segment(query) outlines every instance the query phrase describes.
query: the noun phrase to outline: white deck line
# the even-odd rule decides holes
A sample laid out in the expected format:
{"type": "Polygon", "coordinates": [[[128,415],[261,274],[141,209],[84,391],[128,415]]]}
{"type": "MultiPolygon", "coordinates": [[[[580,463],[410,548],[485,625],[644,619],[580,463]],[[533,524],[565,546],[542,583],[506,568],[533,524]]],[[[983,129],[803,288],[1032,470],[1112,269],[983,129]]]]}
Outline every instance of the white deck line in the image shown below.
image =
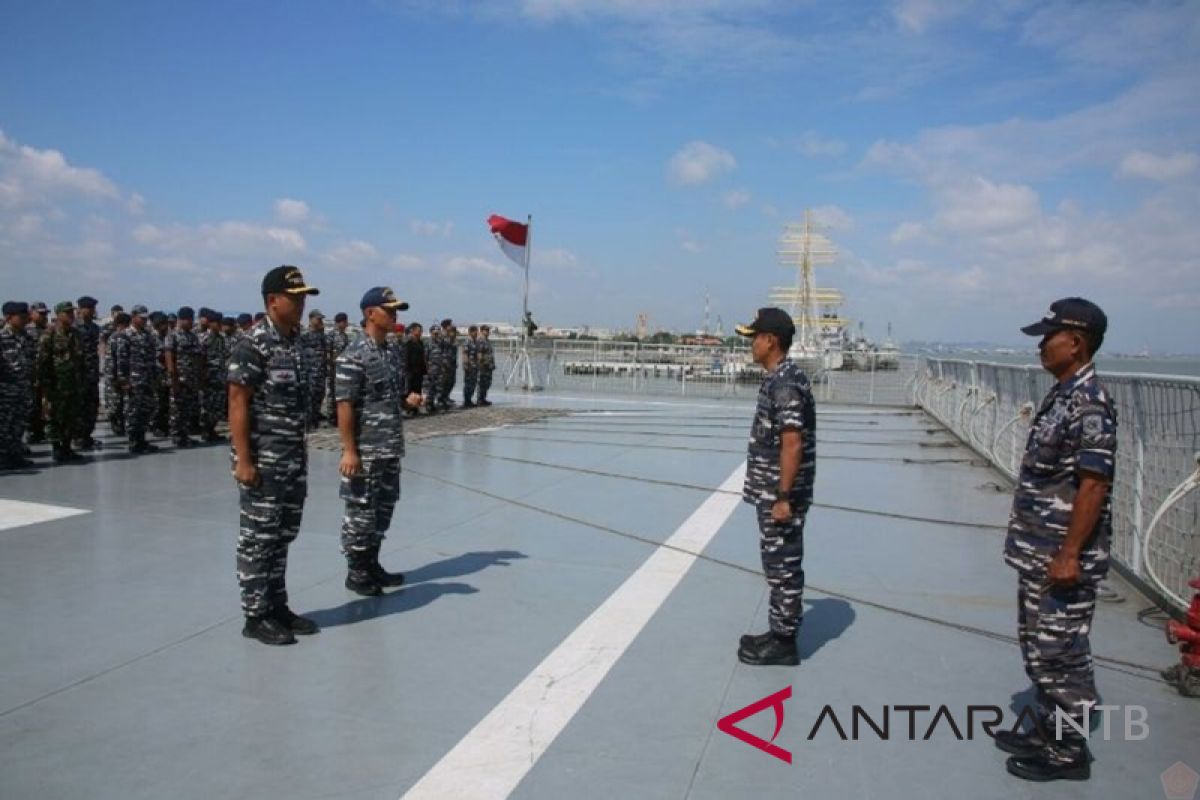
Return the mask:
{"type": "Polygon", "coordinates": [[[0,499],[0,530],[4,530],[51,521],[72,516],[90,513],[88,510],[69,507],[52,505],[7,499],[0,499]]]}
{"type": "Polygon", "coordinates": [[[741,486],[746,466],[742,463],[702,505],[612,594],[403,796],[404,800],[467,798],[471,800],[495,800],[507,798],[592,694],[595,689],[688,572],[697,557],[673,548],[700,554],[742,500],[738,495],[723,493],[741,486]]]}

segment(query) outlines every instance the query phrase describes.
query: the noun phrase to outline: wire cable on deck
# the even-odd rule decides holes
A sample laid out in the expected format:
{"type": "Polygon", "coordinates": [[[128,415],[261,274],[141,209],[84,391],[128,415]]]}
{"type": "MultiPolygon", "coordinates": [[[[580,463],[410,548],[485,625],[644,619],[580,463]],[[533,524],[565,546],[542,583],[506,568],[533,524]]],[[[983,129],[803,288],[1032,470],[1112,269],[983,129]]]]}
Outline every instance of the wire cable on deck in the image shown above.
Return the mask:
{"type": "MultiPolygon", "coordinates": [[[[405,474],[413,474],[513,506],[658,548],[665,548],[713,564],[725,567],[761,579],[760,571],[733,562],[696,552],[645,536],[615,528],[490,492],[443,477],[406,467],[405,474]]],[[[807,590],[852,603],[1014,646],[1019,645],[1018,638],[979,627],[942,619],[814,585],[808,583],[807,590]]],[[[1105,656],[1093,655],[1093,659],[1099,666],[1157,683],[1161,682],[1157,667],[1105,656]],[[1140,670],[1151,674],[1143,675],[1129,670],[1140,670]]]]}

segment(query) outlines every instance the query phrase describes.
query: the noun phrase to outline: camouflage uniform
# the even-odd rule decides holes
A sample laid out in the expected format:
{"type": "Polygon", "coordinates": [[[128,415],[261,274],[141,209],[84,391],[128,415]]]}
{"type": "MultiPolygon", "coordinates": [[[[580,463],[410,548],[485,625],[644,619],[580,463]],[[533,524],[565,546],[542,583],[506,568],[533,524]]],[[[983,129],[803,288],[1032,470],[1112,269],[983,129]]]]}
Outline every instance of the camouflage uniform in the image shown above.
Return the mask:
{"type": "Polygon", "coordinates": [[[342,476],[339,495],[346,502],[342,531],[342,548],[352,572],[368,573],[374,563],[400,494],[401,459],[405,452],[403,428],[403,402],[408,393],[407,378],[399,341],[377,343],[367,335],[348,346],[336,362],[335,398],[337,402],[349,402],[353,408],[355,440],[362,463],[361,473],[353,477],[342,476]]]}
{"type": "MultiPolygon", "coordinates": [[[[32,393],[28,408],[28,428],[31,442],[40,442],[45,441],[45,419],[43,413],[43,406],[44,394],[42,390],[36,368],[32,375],[32,393]]],[[[31,365],[36,364],[40,338],[47,329],[31,322],[25,327],[26,343],[28,358],[31,365]]]]}
{"type": "Polygon", "coordinates": [[[206,437],[212,439],[216,434],[216,426],[228,416],[226,380],[227,369],[231,354],[227,348],[229,343],[223,333],[209,330],[201,333],[199,338],[201,349],[204,355],[204,371],[201,382],[200,426],[206,437]]]}
{"type": "Polygon", "coordinates": [[[151,430],[161,436],[170,436],[171,418],[171,382],[167,372],[165,354],[167,337],[171,334],[171,329],[167,328],[165,333],[160,333],[156,326],[147,326],[151,331],[155,344],[157,372],[154,382],[154,395],[155,399],[154,412],[151,418],[150,425],[151,430]]]}
{"type": "Polygon", "coordinates": [[[448,334],[444,334],[441,341],[443,363],[442,382],[439,401],[444,408],[451,408],[451,395],[457,379],[458,363],[458,349],[456,337],[448,334]]]}
{"type": "Polygon", "coordinates": [[[309,412],[309,426],[315,428],[319,422],[320,410],[324,400],[328,375],[329,346],[324,330],[316,330],[309,328],[299,335],[309,382],[308,389],[310,401],[309,412]]]}
{"type": "Polygon", "coordinates": [[[29,417],[28,405],[33,381],[33,363],[29,357],[28,336],[7,324],[0,331],[0,460],[20,461],[24,459],[24,433],[29,417]]]}
{"type": "MultiPolygon", "coordinates": [[[[237,548],[237,570],[243,611],[248,618],[267,618],[273,610],[287,607],[286,570],[289,546],[299,533],[307,487],[307,458],[305,438],[310,384],[298,336],[282,334],[268,317],[253,326],[235,348],[229,361],[228,382],[253,389],[249,410],[250,444],[262,482],[256,487],[240,486],[240,524],[237,548]]],[[[237,448],[230,449],[235,469],[237,462],[237,448]]]]}
{"type": "Polygon", "coordinates": [[[110,320],[100,327],[100,341],[104,345],[105,353],[102,365],[102,369],[104,380],[104,406],[110,427],[113,432],[121,436],[124,432],[124,398],[117,386],[115,368],[115,363],[113,337],[119,332],[114,320],[110,320]]]}
{"type": "Polygon", "coordinates": [[[186,330],[178,327],[163,338],[163,353],[172,353],[175,360],[176,375],[170,382],[170,433],[177,443],[187,440],[200,398],[200,392],[204,377],[205,367],[204,355],[199,338],[194,330],[186,330]]]}
{"type": "Polygon", "coordinates": [[[77,320],[76,329],[80,336],[83,350],[84,366],[83,396],[81,413],[77,435],[83,444],[89,444],[96,425],[99,407],[100,357],[99,351],[101,328],[93,321],[77,320]]]}
{"type": "Polygon", "coordinates": [[[496,367],[494,349],[490,339],[481,335],[477,343],[479,364],[478,369],[478,403],[483,404],[487,403],[487,394],[492,384],[493,374],[496,367]]]}
{"type": "Polygon", "coordinates": [[[155,412],[156,388],[161,382],[157,356],[158,344],[155,333],[147,326],[140,331],[132,325],[112,338],[114,353],[114,367],[116,379],[123,385],[125,420],[125,430],[130,442],[134,444],[144,440],[147,429],[155,412]]]}
{"type": "Polygon", "coordinates": [[[444,381],[445,366],[444,349],[442,345],[443,338],[440,328],[436,325],[431,327],[429,340],[425,342],[426,366],[426,372],[423,383],[426,405],[431,412],[439,405],[440,394],[444,381]]]}
{"type": "Polygon", "coordinates": [[[478,383],[479,371],[479,357],[480,351],[478,338],[468,338],[463,347],[464,400],[465,404],[474,404],[474,397],[478,383]]]}
{"type": "Polygon", "coordinates": [[[783,637],[794,637],[801,623],[804,574],[802,567],[804,527],[807,513],[812,501],[816,462],[816,421],[815,404],[808,379],[794,362],[784,359],[765,377],[758,394],[756,410],[749,441],[743,499],[755,507],[761,536],[760,545],[762,564],[770,590],[769,618],[771,631],[783,637]],[[780,475],[781,436],[785,428],[800,431],[803,441],[801,462],[788,498],[794,515],[783,524],[772,519],[772,505],[776,501],[780,475]]]}
{"type": "Polygon", "coordinates": [[[56,451],[69,450],[77,432],[83,404],[84,359],[81,338],[73,326],[63,330],[56,325],[40,336],[36,372],[43,397],[48,401],[50,407],[49,422],[49,435],[56,451]]]}
{"type": "Polygon", "coordinates": [[[336,359],[343,353],[350,343],[350,335],[346,332],[335,327],[327,332],[326,340],[329,366],[327,373],[327,379],[323,411],[330,420],[335,424],[337,419],[335,393],[336,371],[336,359]]]}
{"type": "MultiPolygon", "coordinates": [[[[1022,462],[1005,545],[1005,562],[1018,571],[1018,614],[1019,638],[1026,671],[1036,689],[1041,728],[1054,740],[1056,707],[1062,709],[1081,725],[1084,718],[1079,702],[1097,702],[1089,635],[1095,608],[1096,586],[1108,573],[1112,521],[1111,493],[1106,494],[1099,521],[1079,554],[1081,577],[1075,585],[1052,585],[1047,582],[1047,568],[1066,538],[1080,477],[1085,472],[1110,481],[1114,480],[1117,421],[1112,401],[1096,379],[1094,366],[1089,364],[1051,389],[1034,418],[1022,462]]],[[[1065,763],[1079,756],[1086,742],[1066,724],[1062,741],[1049,741],[1049,760],[1065,763]]]]}

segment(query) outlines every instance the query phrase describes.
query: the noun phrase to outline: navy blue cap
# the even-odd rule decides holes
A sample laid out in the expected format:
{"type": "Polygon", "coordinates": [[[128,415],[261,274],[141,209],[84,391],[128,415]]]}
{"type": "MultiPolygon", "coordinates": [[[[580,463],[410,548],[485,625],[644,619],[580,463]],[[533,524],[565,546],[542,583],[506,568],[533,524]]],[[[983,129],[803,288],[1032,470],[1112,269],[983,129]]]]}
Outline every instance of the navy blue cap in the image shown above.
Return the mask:
{"type": "Polygon", "coordinates": [[[344,312],[336,312],[334,319],[335,322],[344,322],[348,321],[348,315],[344,312]]]}
{"type": "Polygon", "coordinates": [[[8,301],[3,304],[2,312],[4,316],[19,314],[27,314],[29,310],[29,304],[22,301],[8,301]]]}
{"type": "Polygon", "coordinates": [[[149,312],[146,306],[141,304],[134,305],[130,311],[131,317],[142,316],[146,316],[149,312]]]}
{"type": "Polygon", "coordinates": [[[157,325],[167,321],[167,317],[160,311],[155,311],[148,315],[149,320],[152,325],[157,325]]]}
{"type": "Polygon", "coordinates": [[[759,333],[771,333],[784,337],[792,337],[795,332],[795,326],[791,316],[781,309],[773,307],[767,307],[758,309],[756,318],[749,324],[736,326],[735,331],[740,335],[749,337],[759,333]]]}
{"type": "Polygon", "coordinates": [[[98,300],[90,296],[86,296],[79,297],[75,304],[80,308],[95,308],[98,304],[98,300]]]}
{"type": "Polygon", "coordinates": [[[237,324],[241,325],[253,321],[253,316],[249,313],[242,312],[236,317],[237,324]]]}
{"type": "Polygon", "coordinates": [[[267,316],[265,311],[256,312],[253,318],[255,321],[259,321],[263,319],[267,316]]]}
{"type": "Polygon", "coordinates": [[[229,316],[225,316],[221,318],[222,325],[232,325],[236,324],[234,318],[229,316]]]}
{"type": "Polygon", "coordinates": [[[1049,310],[1042,320],[1022,328],[1023,333],[1033,336],[1041,336],[1061,330],[1074,330],[1104,334],[1107,328],[1107,317],[1097,305],[1085,299],[1077,297],[1071,297],[1058,300],[1052,303],[1049,310]]]}
{"type": "MultiPolygon", "coordinates": [[[[183,306],[178,309],[177,316],[178,319],[194,319],[195,313],[193,308],[189,306],[183,306]]],[[[202,309],[202,314],[205,312],[202,309]]]]}
{"type": "Polygon", "coordinates": [[[390,287],[373,287],[366,292],[360,302],[360,309],[377,306],[392,310],[405,310],[409,309],[409,304],[398,299],[390,287]]]}
{"type": "Polygon", "coordinates": [[[36,311],[44,314],[49,312],[49,309],[46,303],[38,301],[30,304],[30,311],[36,311]]]}

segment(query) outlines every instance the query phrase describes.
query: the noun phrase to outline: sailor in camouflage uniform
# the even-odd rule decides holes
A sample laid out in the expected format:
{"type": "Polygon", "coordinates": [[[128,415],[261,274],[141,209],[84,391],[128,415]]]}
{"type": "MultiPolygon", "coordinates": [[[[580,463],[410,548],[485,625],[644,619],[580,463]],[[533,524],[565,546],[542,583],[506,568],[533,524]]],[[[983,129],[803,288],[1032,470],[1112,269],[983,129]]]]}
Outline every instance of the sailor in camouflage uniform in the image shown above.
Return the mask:
{"type": "Polygon", "coordinates": [[[468,340],[464,343],[463,350],[464,396],[463,407],[468,408],[475,406],[474,398],[478,383],[480,356],[478,328],[475,324],[468,327],[468,340]]]}
{"type": "Polygon", "coordinates": [[[769,613],[770,630],[762,634],[742,636],[738,653],[739,661],[754,665],[797,665],[799,660],[796,638],[801,623],[804,574],[802,566],[804,522],[812,500],[816,461],[816,411],[810,383],[798,366],[787,357],[796,328],[790,316],[778,308],[761,308],[751,325],[736,327],[739,335],[751,337],[754,360],[768,371],[760,387],[748,450],[743,499],[755,507],[760,531],[761,558],[770,592],[769,613]]]}
{"type": "MultiPolygon", "coordinates": [[[[29,444],[40,444],[46,441],[45,431],[44,396],[35,367],[33,374],[33,391],[29,404],[28,431],[29,429],[29,444]]],[[[30,304],[30,320],[25,329],[28,341],[26,343],[30,365],[35,364],[39,348],[39,340],[48,327],[49,307],[41,301],[30,304]]]]}
{"type": "Polygon", "coordinates": [[[212,311],[208,323],[208,329],[200,333],[200,345],[204,355],[204,369],[201,391],[201,409],[200,426],[204,442],[210,443],[222,441],[222,437],[216,432],[217,425],[227,417],[227,400],[226,377],[229,358],[229,340],[222,331],[224,320],[219,313],[212,311]]]}
{"type": "Polygon", "coordinates": [[[104,350],[103,361],[105,412],[111,431],[118,436],[124,436],[124,396],[119,387],[116,376],[115,341],[129,326],[131,317],[118,306],[114,306],[113,318],[101,328],[101,342],[104,350]]]}
{"type": "Polygon", "coordinates": [[[425,343],[426,365],[426,371],[423,383],[423,392],[427,413],[432,414],[440,409],[439,399],[444,379],[445,364],[442,329],[439,323],[433,323],[430,328],[430,339],[425,343]]]}
{"type": "Polygon", "coordinates": [[[335,390],[336,370],[335,365],[337,359],[350,343],[350,336],[348,332],[348,315],[344,312],[338,312],[334,318],[334,327],[326,334],[327,354],[328,358],[327,377],[322,412],[335,427],[337,423],[336,412],[335,390]]]}
{"type": "Polygon", "coordinates": [[[100,447],[100,442],[93,437],[99,409],[100,373],[100,326],[95,322],[97,299],[84,295],[77,300],[78,311],[76,325],[83,346],[84,368],[83,404],[77,433],[79,449],[92,449],[100,447]]]}
{"type": "Polygon", "coordinates": [[[404,454],[403,414],[405,407],[420,406],[421,395],[409,391],[401,342],[392,335],[397,311],[408,309],[408,304],[397,299],[390,288],[376,286],[365,293],[360,304],[365,317],[364,335],[349,345],[336,362],[335,394],[343,451],[339,469],[341,474],[340,495],[345,502],[341,547],[349,565],[345,587],[363,596],[380,595],[384,587],[403,585],[403,574],[387,572],[379,563],[380,548],[400,494],[401,460],[404,454]]]}
{"type": "Polygon", "coordinates": [[[300,337],[304,356],[307,360],[307,371],[309,383],[309,395],[311,404],[309,408],[309,426],[314,429],[319,425],[328,376],[329,358],[329,348],[324,325],[324,316],[321,311],[314,309],[309,314],[309,328],[302,333],[300,337]]]}
{"type": "Polygon", "coordinates": [[[271,645],[293,644],[296,636],[317,633],[318,627],[312,620],[296,615],[288,606],[286,571],[289,546],[299,533],[307,487],[306,427],[309,416],[309,379],[298,333],[307,295],[319,293],[316,288],[307,286],[298,267],[283,265],[266,273],[261,288],[268,315],[236,345],[229,362],[230,410],[229,415],[234,476],[240,492],[240,524],[237,548],[237,572],[245,621],[243,635],[271,645]]]}
{"type": "Polygon", "coordinates": [[[199,337],[193,328],[195,313],[191,307],[185,306],[177,311],[177,328],[166,335],[163,345],[166,371],[170,382],[170,430],[174,443],[181,448],[191,447],[194,443],[189,437],[190,425],[194,407],[199,403],[201,384],[207,368],[199,337]]]}
{"type": "Polygon", "coordinates": [[[54,461],[59,463],[83,460],[73,449],[83,404],[84,358],[81,338],[75,327],[74,304],[68,300],[55,305],[56,322],[40,337],[36,368],[37,380],[49,408],[48,425],[54,461]]]}
{"type": "Polygon", "coordinates": [[[1029,780],[1086,779],[1091,775],[1086,739],[1064,720],[1061,739],[1057,737],[1055,712],[1066,714],[1084,731],[1089,727],[1087,708],[1099,700],[1095,685],[1089,637],[1095,606],[1097,584],[1107,575],[1112,522],[1110,487],[1114,478],[1118,419],[1111,399],[1097,380],[1093,360],[1106,332],[1107,318],[1098,306],[1081,298],[1066,298],[1053,303],[1041,322],[1022,328],[1026,334],[1043,337],[1039,346],[1042,364],[1057,380],[1034,417],[1019,475],[1005,547],[1005,562],[1018,572],[1018,631],[1025,668],[1037,694],[1038,725],[1030,733],[996,732],[995,740],[998,747],[1014,755],[1006,762],[1010,773],[1029,780]]]}
{"type": "Polygon", "coordinates": [[[155,333],[147,326],[148,310],[144,305],[135,305],[130,312],[131,326],[111,339],[115,360],[114,367],[117,384],[124,397],[125,427],[130,453],[139,454],[157,451],[159,447],[146,441],[146,433],[155,412],[157,386],[161,381],[158,357],[158,341],[155,333]]]}
{"type": "Polygon", "coordinates": [[[478,395],[477,406],[489,406],[493,404],[486,398],[492,384],[493,376],[496,366],[494,349],[490,339],[490,325],[481,325],[480,330],[480,336],[477,345],[479,363],[478,368],[478,395]]]}
{"type": "Polygon", "coordinates": [[[29,358],[28,337],[24,331],[28,321],[28,303],[8,300],[3,306],[5,325],[0,331],[0,468],[8,469],[29,467],[34,463],[25,457],[23,437],[29,415],[28,404],[32,389],[33,363],[29,358]]]}
{"type": "Polygon", "coordinates": [[[457,379],[458,363],[458,353],[457,330],[450,319],[442,320],[442,328],[443,334],[441,342],[442,349],[443,369],[441,376],[442,384],[439,399],[439,403],[444,410],[453,409],[454,403],[451,397],[457,379]]]}
{"type": "Polygon", "coordinates": [[[167,367],[166,348],[167,339],[177,328],[177,316],[173,313],[168,315],[160,311],[153,311],[148,316],[149,326],[155,340],[157,357],[157,378],[155,382],[155,411],[151,418],[150,429],[155,435],[167,438],[171,436],[171,381],[167,367]]]}

